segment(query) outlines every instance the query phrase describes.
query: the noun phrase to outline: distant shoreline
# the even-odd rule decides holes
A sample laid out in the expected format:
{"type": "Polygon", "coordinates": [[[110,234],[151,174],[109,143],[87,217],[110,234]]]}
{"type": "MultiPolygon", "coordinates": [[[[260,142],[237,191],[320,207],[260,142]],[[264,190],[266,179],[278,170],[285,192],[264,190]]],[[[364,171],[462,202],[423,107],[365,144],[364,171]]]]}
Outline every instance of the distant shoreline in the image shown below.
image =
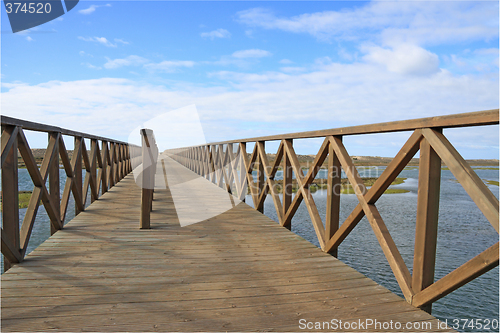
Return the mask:
{"type": "MultiPolygon", "coordinates": [[[[394,158],[374,156],[351,156],[355,166],[387,166],[394,158]]],[[[499,159],[467,159],[468,164],[471,166],[499,166],[499,159]]],[[[315,155],[302,155],[298,154],[297,156],[298,160],[302,167],[310,167],[315,158],[315,155]]],[[[41,165],[46,149],[32,149],[32,152],[37,164],[41,165]]],[[[408,164],[408,166],[419,166],[419,158],[413,158],[408,164]]],[[[268,153],[267,155],[270,165],[275,161],[276,155],[268,153]]],[[[20,167],[24,167],[24,163],[20,155],[18,159],[20,167]]],[[[72,150],[68,150],[69,157],[71,158],[72,154],[72,150]]],[[[323,163],[323,167],[327,167],[327,160],[323,163]]],[[[247,153],[248,157],[250,157],[252,153],[247,153]]]]}

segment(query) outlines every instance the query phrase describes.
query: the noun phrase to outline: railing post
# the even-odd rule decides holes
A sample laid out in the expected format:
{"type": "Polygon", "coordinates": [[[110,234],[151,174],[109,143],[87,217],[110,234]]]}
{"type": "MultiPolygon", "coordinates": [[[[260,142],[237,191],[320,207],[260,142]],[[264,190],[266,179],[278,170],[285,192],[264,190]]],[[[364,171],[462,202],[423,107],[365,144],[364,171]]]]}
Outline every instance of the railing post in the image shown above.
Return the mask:
{"type": "MultiPolygon", "coordinates": [[[[98,146],[97,140],[93,139],[91,141],[91,150],[92,154],[90,162],[91,164],[91,180],[94,184],[94,186],[97,190],[97,195],[99,195],[99,186],[97,176],[97,163],[98,165],[97,158],[97,144],[98,146]]],[[[95,197],[92,191],[91,192],[91,203],[92,203],[99,198],[95,197]]]]}
{"type": "Polygon", "coordinates": [[[250,184],[248,184],[247,176],[247,172],[245,164],[247,157],[246,142],[240,142],[239,145],[240,149],[239,162],[240,173],[239,174],[239,180],[241,185],[241,189],[242,193],[240,198],[242,198],[242,202],[246,202],[246,195],[247,195],[250,184]]]}
{"type": "Polygon", "coordinates": [[[209,161],[210,169],[212,176],[212,182],[215,184],[217,184],[217,180],[216,163],[216,159],[215,161],[216,155],[216,147],[212,145],[210,145],[209,148],[209,161]]]}
{"type": "MultiPolygon", "coordinates": [[[[441,159],[434,150],[426,139],[420,141],[419,175],[418,186],[417,210],[415,239],[414,258],[412,280],[412,288],[414,293],[417,293],[434,283],[434,278],[439,208],[440,187],[441,173],[441,159]]],[[[431,313],[432,304],[421,307],[426,312],[431,313]]]]}
{"type": "Polygon", "coordinates": [[[210,181],[210,170],[209,163],[210,159],[209,150],[209,146],[205,146],[203,147],[204,155],[203,165],[204,169],[204,175],[206,179],[210,181]]]}
{"type": "Polygon", "coordinates": [[[101,188],[102,194],[106,193],[108,190],[108,167],[107,169],[108,163],[108,154],[109,156],[108,147],[108,142],[103,140],[102,142],[101,157],[102,162],[101,175],[101,181],[102,183],[101,188]]]}
{"type": "MultiPolygon", "coordinates": [[[[81,152],[82,146],[83,137],[75,137],[74,142],[74,147],[73,154],[78,154],[75,158],[75,163],[74,180],[78,192],[82,201],[82,205],[85,201],[85,198],[83,198],[83,193],[82,189],[83,185],[82,178],[82,150],[81,152]]],[[[78,204],[75,204],[75,216],[78,215],[81,211],[78,204]]]]}
{"type": "MultiPolygon", "coordinates": [[[[283,196],[283,213],[285,216],[291,204],[292,200],[292,193],[293,185],[291,161],[288,155],[285,150],[283,158],[283,190],[282,188],[283,196]]],[[[284,223],[284,227],[291,231],[291,223],[284,223]]],[[[289,139],[285,140],[293,144],[293,139],[289,139]]]]}
{"type": "Polygon", "coordinates": [[[141,129],[142,143],[142,164],[143,168],[141,176],[142,180],[141,210],[140,225],[140,229],[150,229],[150,214],[152,210],[152,206],[156,168],[156,159],[158,151],[154,142],[153,131],[146,129],[141,129]]]}
{"type": "Polygon", "coordinates": [[[110,190],[115,184],[115,174],[116,170],[115,165],[116,159],[115,161],[116,151],[116,145],[114,142],[110,142],[109,145],[109,170],[108,174],[109,174],[108,178],[109,188],[110,190]]]}
{"type": "MultiPolygon", "coordinates": [[[[328,174],[327,175],[327,205],[326,212],[325,235],[327,242],[335,233],[339,227],[341,183],[341,165],[339,160],[334,151],[333,146],[329,144],[328,174]]],[[[335,248],[328,252],[335,257],[337,257],[339,249],[335,248]]]]}
{"type": "MultiPolygon", "coordinates": [[[[265,183],[265,179],[264,164],[259,154],[258,156],[258,198],[262,194],[264,189],[265,183]]],[[[264,150],[265,147],[265,141],[259,141],[254,144],[259,145],[259,143],[264,150]]],[[[257,207],[257,210],[262,213],[264,213],[264,201],[261,206],[262,207],[257,207]]],[[[265,154],[265,150],[260,153],[265,154]]]]}
{"type": "MultiPolygon", "coordinates": [[[[19,205],[18,182],[18,145],[17,134],[18,128],[15,126],[3,126],[2,137],[2,141],[6,140],[8,141],[12,139],[12,145],[4,160],[2,160],[2,170],[1,174],[2,184],[2,217],[3,221],[2,230],[2,253],[13,252],[17,252],[15,254],[19,255],[20,244],[19,221],[19,205]],[[11,249],[4,249],[4,247],[8,247],[4,242],[4,238],[10,241],[11,249]]],[[[14,256],[9,260],[4,254],[4,271],[7,271],[14,263],[18,262],[14,256]]],[[[7,142],[2,142],[3,149],[7,142]]]]}
{"type": "MultiPolygon", "coordinates": [[[[49,193],[55,209],[56,213],[60,215],[60,183],[59,160],[59,142],[56,142],[54,150],[54,155],[55,155],[49,168],[49,193]]],[[[55,132],[52,132],[48,134],[49,143],[52,140],[59,140],[59,133],[55,132]]],[[[57,231],[52,222],[50,225],[51,235],[53,235],[57,231]]]]}

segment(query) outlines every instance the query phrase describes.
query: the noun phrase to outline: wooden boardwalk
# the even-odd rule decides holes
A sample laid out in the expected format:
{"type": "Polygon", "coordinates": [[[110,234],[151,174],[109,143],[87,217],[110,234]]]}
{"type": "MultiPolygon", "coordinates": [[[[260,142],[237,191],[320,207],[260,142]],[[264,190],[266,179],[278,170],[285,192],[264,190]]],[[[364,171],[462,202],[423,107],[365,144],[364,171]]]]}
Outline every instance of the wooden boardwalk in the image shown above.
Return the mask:
{"type": "MultiPolygon", "coordinates": [[[[382,322],[432,322],[431,331],[438,331],[437,319],[411,305],[391,292],[243,203],[235,202],[234,208],[200,223],[180,227],[170,189],[156,190],[150,230],[139,230],[140,191],[130,174],[35,250],[20,264],[14,266],[2,276],[1,291],[1,331],[300,331],[299,319],[311,322],[332,320],[355,321],[368,318],[382,322]]],[[[171,160],[166,160],[170,183],[195,178],[194,173],[171,160]]],[[[206,199],[215,201],[227,192],[207,181],[197,183],[206,199]]],[[[192,203],[193,198],[180,196],[175,203],[181,208],[182,200],[192,203]]],[[[158,176],[163,175],[162,168],[158,168],[158,176]]],[[[366,331],[379,331],[374,326],[366,331]]]]}

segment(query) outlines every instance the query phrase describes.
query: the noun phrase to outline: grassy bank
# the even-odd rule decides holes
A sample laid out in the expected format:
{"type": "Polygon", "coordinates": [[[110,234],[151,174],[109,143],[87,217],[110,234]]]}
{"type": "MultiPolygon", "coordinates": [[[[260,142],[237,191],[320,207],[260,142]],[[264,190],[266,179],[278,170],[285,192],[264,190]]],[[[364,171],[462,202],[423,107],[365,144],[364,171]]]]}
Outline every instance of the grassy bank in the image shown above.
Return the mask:
{"type": "MultiPolygon", "coordinates": [[[[312,183],[309,187],[311,193],[314,193],[319,190],[323,189],[327,189],[327,179],[314,179],[312,183]]],[[[352,186],[347,179],[341,179],[341,194],[355,194],[354,190],[352,186]]],[[[378,178],[362,178],[363,182],[366,187],[371,187],[375,183],[378,178]]],[[[400,189],[388,189],[383,193],[388,194],[405,193],[409,192],[408,190],[400,189]]],[[[278,193],[282,193],[283,185],[283,180],[276,180],[275,183],[276,184],[275,188],[278,193]]],[[[402,184],[407,178],[396,178],[390,185],[395,185],[402,184]]],[[[292,193],[296,193],[298,190],[298,184],[295,178],[292,181],[292,193]]],[[[256,182],[254,182],[254,186],[258,186],[256,182]]],[[[250,190],[247,191],[250,193],[250,190]]]]}
{"type": "MultiPolygon", "coordinates": [[[[18,197],[19,199],[19,209],[23,208],[27,208],[31,197],[32,192],[30,191],[19,191],[18,197]]],[[[0,198],[0,202],[2,202],[2,198],[0,198]]]]}

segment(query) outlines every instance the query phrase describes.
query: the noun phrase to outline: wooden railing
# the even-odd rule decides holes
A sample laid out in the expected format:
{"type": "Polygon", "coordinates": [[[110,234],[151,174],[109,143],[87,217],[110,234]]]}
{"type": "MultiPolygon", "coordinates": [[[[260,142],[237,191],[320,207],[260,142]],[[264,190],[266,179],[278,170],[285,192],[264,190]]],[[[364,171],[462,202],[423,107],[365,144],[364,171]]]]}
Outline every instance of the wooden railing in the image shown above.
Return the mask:
{"type": "Polygon", "coordinates": [[[12,264],[22,262],[25,256],[39,206],[41,200],[50,219],[51,235],[64,227],[70,196],[74,198],[76,216],[85,209],[89,187],[91,203],[95,201],[129,173],[132,169],[131,156],[139,156],[138,152],[131,154],[134,149],[140,151],[140,147],[131,146],[127,143],[47,125],[1,116],[2,133],[1,137],[2,153],[1,157],[2,185],[2,212],[1,251],[4,256],[4,271],[8,270],[12,264]],[[23,222],[19,226],[18,179],[18,152],[20,153],[34,186],[23,222]],[[42,162],[39,168],[25,135],[24,130],[48,133],[48,145],[42,162]],[[70,160],[62,135],[74,137],[74,149],[70,160]],[[67,177],[61,197],[60,190],[60,162],[67,177]],[[85,139],[90,140],[90,153],[87,149],[85,139]],[[87,170],[83,179],[82,165],[87,170]]]}
{"type": "Polygon", "coordinates": [[[262,212],[267,194],[271,194],[280,225],[290,229],[292,219],[300,204],[304,200],[322,250],[336,256],[338,247],[365,215],[369,222],[406,300],[415,306],[430,312],[432,303],[493,268],[499,264],[499,243],[495,244],[439,280],[434,282],[441,171],[441,162],[444,162],[498,233],[499,227],[499,204],[498,200],[442,133],[442,129],[448,128],[493,125],[499,123],[499,109],[494,110],[334,129],[278,135],[220,142],[168,151],[169,155],[177,161],[243,200],[249,187],[255,209],[262,212]],[[420,149],[418,191],[413,272],[408,269],[375,204],[389,186],[420,149]],[[376,133],[398,132],[413,131],[410,137],[371,188],[367,190],[342,141],[343,136],[376,133]],[[306,176],[303,172],[293,146],[293,139],[314,138],[325,138],[306,176]],[[309,188],[327,157],[328,163],[326,220],[324,225],[309,188]],[[356,194],[359,203],[343,223],[339,223],[341,169],[343,169],[356,194]],[[274,164],[270,165],[265,149],[265,141],[280,141],[274,164]],[[275,175],[281,163],[283,170],[283,201],[276,189],[275,175]],[[295,175],[298,190],[292,201],[292,170],[295,175]],[[246,146],[250,142],[256,142],[252,153],[248,159],[246,146]]]}
{"type": "Polygon", "coordinates": [[[140,229],[150,229],[150,214],[152,210],[153,198],[155,182],[156,167],[158,158],[158,149],[153,131],[148,129],[141,129],[142,147],[142,152],[141,156],[142,160],[141,181],[142,192],[141,193],[141,206],[140,229]]]}

